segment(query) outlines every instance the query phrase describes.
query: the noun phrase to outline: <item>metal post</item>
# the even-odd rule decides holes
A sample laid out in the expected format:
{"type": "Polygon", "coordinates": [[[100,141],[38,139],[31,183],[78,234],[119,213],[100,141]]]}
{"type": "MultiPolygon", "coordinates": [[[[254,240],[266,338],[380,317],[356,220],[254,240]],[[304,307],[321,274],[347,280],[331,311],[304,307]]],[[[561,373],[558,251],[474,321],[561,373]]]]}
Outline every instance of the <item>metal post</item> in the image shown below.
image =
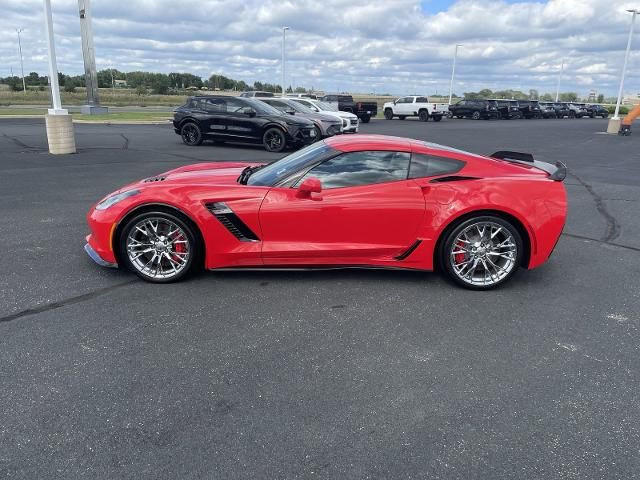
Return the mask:
{"type": "Polygon", "coordinates": [[[558,75],[557,82],[556,94],[555,98],[555,102],[558,102],[559,100],[559,93],[561,78],[563,72],[564,64],[564,58],[562,59],[561,68],[558,75]]]}
{"type": "Polygon", "coordinates": [[[282,46],[282,95],[284,98],[285,94],[285,49],[286,35],[286,31],[290,28],[286,26],[281,27],[283,31],[282,46]]]}
{"type": "Polygon", "coordinates": [[[49,58],[49,83],[51,87],[51,96],[53,104],[53,109],[49,109],[49,115],[65,115],[69,113],[66,109],[62,109],[61,104],[56,57],[55,52],[51,6],[50,0],[44,0],[45,16],[45,27],[47,35],[49,58]]]}
{"type": "Polygon", "coordinates": [[[449,99],[449,104],[450,106],[452,102],[453,88],[455,73],[456,64],[458,51],[458,47],[463,45],[459,44],[456,44],[455,49],[453,63],[452,68],[452,72],[450,84],[449,99]]]}
{"type": "Polygon", "coordinates": [[[80,21],[80,26],[84,64],[85,74],[85,80],[87,96],[87,104],[81,108],[81,112],[87,114],[103,114],[107,113],[107,108],[100,106],[98,94],[98,84],[95,60],[91,19],[90,0],[78,0],[78,4],[80,21]]]}
{"type": "Polygon", "coordinates": [[[632,19],[628,39],[621,78],[617,100],[614,116],[611,118],[616,120],[619,119],[619,110],[621,102],[625,75],[631,46],[634,27],[635,19],[638,12],[637,10],[626,10],[632,13],[632,19]]]}
{"type": "Polygon", "coordinates": [[[23,62],[23,56],[21,46],[21,35],[20,35],[23,30],[19,27],[16,31],[18,35],[19,48],[20,60],[22,78],[23,88],[23,92],[26,93],[26,86],[24,73],[23,62]]]}

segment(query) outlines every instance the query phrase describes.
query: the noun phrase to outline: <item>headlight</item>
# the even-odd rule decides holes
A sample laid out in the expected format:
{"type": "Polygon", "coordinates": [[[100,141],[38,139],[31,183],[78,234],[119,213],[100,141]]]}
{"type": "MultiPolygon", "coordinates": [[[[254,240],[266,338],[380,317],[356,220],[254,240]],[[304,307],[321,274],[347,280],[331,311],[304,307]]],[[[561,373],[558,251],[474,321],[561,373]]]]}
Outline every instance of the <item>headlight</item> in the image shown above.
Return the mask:
{"type": "Polygon", "coordinates": [[[96,205],[96,210],[105,210],[127,198],[136,195],[140,193],[140,190],[127,190],[129,191],[122,192],[108,197],[96,205]]]}
{"type": "Polygon", "coordinates": [[[346,119],[342,119],[343,127],[345,127],[349,126],[349,121],[346,119]]]}

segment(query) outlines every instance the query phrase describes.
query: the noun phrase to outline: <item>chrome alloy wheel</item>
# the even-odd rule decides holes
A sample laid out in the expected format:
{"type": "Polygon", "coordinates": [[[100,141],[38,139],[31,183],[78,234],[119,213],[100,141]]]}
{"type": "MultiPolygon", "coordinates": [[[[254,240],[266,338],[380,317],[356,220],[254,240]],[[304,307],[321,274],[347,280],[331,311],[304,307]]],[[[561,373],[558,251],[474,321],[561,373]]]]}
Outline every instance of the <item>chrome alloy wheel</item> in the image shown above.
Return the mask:
{"type": "Polygon", "coordinates": [[[147,217],[136,223],[130,230],[126,240],[126,251],[131,265],[142,275],[151,279],[166,280],[173,278],[188,266],[191,253],[191,246],[187,235],[183,228],[168,218],[158,217],[147,217]]]}
{"type": "Polygon", "coordinates": [[[518,257],[517,243],[510,231],[502,225],[487,221],[480,221],[469,225],[456,236],[453,242],[449,257],[450,264],[455,275],[462,281],[472,286],[488,287],[498,283],[511,273],[514,268],[518,257]]]}

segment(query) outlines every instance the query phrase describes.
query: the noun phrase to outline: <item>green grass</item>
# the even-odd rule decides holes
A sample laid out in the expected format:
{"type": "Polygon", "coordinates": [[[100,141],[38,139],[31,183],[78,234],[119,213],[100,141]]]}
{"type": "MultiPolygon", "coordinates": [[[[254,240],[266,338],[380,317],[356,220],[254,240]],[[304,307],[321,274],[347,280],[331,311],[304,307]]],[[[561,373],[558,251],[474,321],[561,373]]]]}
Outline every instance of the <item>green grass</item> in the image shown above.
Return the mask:
{"type": "MultiPolygon", "coordinates": [[[[117,112],[104,115],[87,115],[76,113],[72,113],[73,120],[85,120],[106,122],[113,121],[165,121],[173,118],[172,112],[117,112]]],[[[13,108],[15,109],[0,108],[0,117],[7,115],[29,115],[27,116],[37,115],[42,116],[46,113],[46,109],[30,108],[13,108]]]]}

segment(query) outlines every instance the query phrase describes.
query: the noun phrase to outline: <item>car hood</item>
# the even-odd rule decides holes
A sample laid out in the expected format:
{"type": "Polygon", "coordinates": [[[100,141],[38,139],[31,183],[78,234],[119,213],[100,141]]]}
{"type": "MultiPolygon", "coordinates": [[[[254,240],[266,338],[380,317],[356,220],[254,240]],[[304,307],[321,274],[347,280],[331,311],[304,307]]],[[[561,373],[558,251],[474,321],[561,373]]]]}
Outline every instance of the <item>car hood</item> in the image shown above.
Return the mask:
{"type": "Polygon", "coordinates": [[[270,121],[282,124],[295,125],[299,127],[312,127],[315,125],[312,121],[297,115],[296,116],[287,114],[280,115],[259,115],[259,117],[270,121]]]}
{"type": "Polygon", "coordinates": [[[165,172],[156,176],[143,179],[135,184],[137,186],[148,186],[182,184],[205,184],[220,185],[237,184],[237,179],[243,169],[247,167],[263,165],[262,163],[250,162],[211,162],[189,165],[165,172]]]}
{"type": "Polygon", "coordinates": [[[358,117],[356,115],[349,112],[339,111],[332,111],[326,110],[328,111],[322,111],[322,113],[328,115],[337,116],[341,118],[354,119],[358,117]]]}

